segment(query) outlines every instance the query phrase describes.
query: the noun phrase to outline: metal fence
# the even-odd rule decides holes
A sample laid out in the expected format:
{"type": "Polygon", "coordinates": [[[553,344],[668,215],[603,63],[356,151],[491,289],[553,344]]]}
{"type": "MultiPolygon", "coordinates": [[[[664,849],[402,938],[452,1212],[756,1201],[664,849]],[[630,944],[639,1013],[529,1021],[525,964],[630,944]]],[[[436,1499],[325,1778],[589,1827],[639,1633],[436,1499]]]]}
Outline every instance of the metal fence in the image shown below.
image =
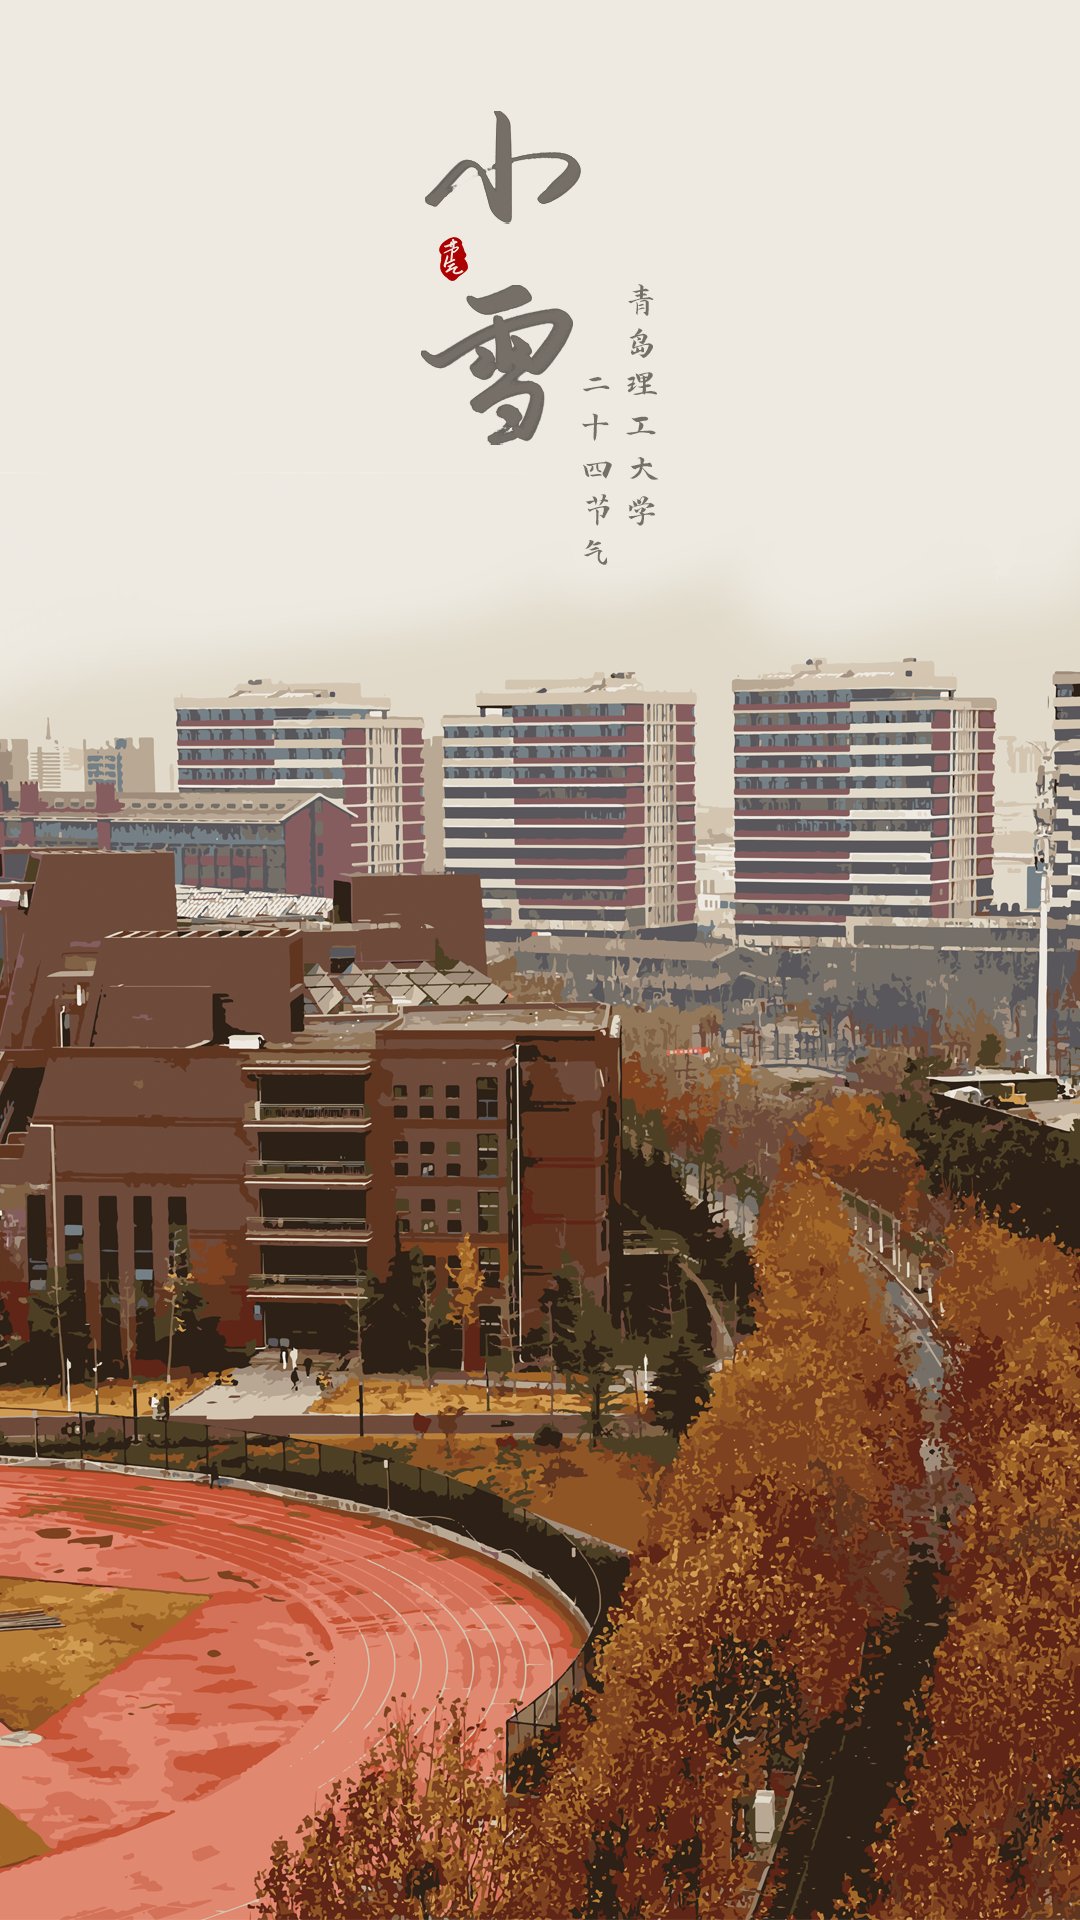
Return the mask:
{"type": "Polygon", "coordinates": [[[526,1570],[544,1574],[593,1625],[581,1654],[541,1695],[515,1712],[506,1724],[506,1780],[519,1791],[526,1791],[541,1767],[569,1701],[588,1687],[592,1650],[622,1589],[629,1558],[622,1550],[569,1535],[536,1514],[514,1506],[488,1488],[468,1485],[437,1469],[413,1467],[391,1453],[374,1455],[326,1442],[265,1434],[173,1416],[166,1420],[83,1413],[70,1415],[0,1415],[0,1454],[29,1460],[58,1458],[253,1482],[345,1499],[450,1528],[470,1540],[518,1559],[526,1570]]]}

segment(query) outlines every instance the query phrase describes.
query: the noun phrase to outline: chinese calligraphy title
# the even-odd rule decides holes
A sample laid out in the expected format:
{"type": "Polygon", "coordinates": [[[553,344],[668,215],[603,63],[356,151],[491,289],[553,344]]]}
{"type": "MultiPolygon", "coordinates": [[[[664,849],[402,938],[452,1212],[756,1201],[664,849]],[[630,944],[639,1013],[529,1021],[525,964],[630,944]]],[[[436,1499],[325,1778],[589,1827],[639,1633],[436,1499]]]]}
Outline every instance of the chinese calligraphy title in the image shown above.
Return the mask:
{"type": "MultiPolygon", "coordinates": [[[[477,380],[492,383],[469,403],[480,414],[494,407],[503,426],[487,436],[491,445],[532,438],[543,414],[544,394],[535,377],[547,370],[566,343],[574,325],[569,315],[558,308],[539,309],[506,319],[507,310],[527,306],[533,296],[524,285],[512,285],[485,296],[467,296],[467,304],[490,321],[441,353],[421,352],[426,363],[441,369],[472,353],[470,371],[477,380]],[[546,327],[546,336],[534,345],[524,337],[527,329],[546,327]]],[[[513,168],[529,160],[563,161],[562,169],[536,199],[544,205],[569,192],[580,177],[580,164],[567,153],[513,154],[509,117],[496,111],[495,163],[489,170],[469,158],[456,163],[425,198],[428,205],[437,206],[471,170],[480,178],[490,212],[505,225],[512,220],[513,168]]],[[[456,239],[449,255],[450,241],[440,248],[442,271],[451,279],[464,272],[462,243],[456,239]]]]}
{"type": "MultiPolygon", "coordinates": [[[[657,398],[652,370],[645,368],[629,372],[627,390],[632,397],[657,398]]],[[[640,528],[655,515],[655,503],[643,492],[629,502],[628,518],[640,528]]],[[[597,531],[612,509],[607,491],[595,492],[585,503],[587,513],[592,515],[597,531]]],[[[654,349],[654,344],[640,324],[630,336],[630,355],[647,361],[654,349]]],[[[648,318],[654,298],[642,282],[638,284],[629,300],[637,319],[648,318]]],[[[585,478],[606,483],[614,470],[611,459],[593,459],[584,463],[585,478]]],[[[631,481],[657,482],[651,459],[640,453],[628,471],[631,481]]],[[[656,436],[648,414],[631,415],[632,426],[627,430],[627,437],[656,436]]],[[[601,429],[610,429],[610,421],[600,419],[596,411],[581,425],[592,435],[594,447],[601,429]]],[[[591,538],[587,544],[584,557],[595,559],[601,567],[608,564],[600,538],[591,538]]],[[[584,392],[609,391],[598,375],[593,375],[584,392]]]]}

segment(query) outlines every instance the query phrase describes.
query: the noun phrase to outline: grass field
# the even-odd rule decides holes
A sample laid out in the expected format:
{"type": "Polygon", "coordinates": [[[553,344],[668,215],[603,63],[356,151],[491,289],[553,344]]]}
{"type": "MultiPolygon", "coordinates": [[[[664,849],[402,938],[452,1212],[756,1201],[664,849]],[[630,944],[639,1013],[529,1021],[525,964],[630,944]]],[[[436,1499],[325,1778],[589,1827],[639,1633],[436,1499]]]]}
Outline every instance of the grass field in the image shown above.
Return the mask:
{"type": "MultiPolygon", "coordinates": [[[[0,1612],[39,1611],[56,1615],[62,1622],[60,1629],[15,1629],[0,1635],[0,1718],[9,1730],[32,1730],[97,1683],[102,1678],[198,1606],[206,1596],[31,1580],[0,1579],[0,1612]]],[[[4,1806],[0,1804],[0,1869],[43,1855],[49,1850],[40,1836],[4,1806]]]]}
{"type": "MultiPolygon", "coordinates": [[[[487,1486],[506,1500],[631,1551],[641,1543],[652,1510],[661,1495],[667,1453],[674,1453],[674,1445],[660,1441],[636,1449],[632,1443],[590,1448],[586,1440],[565,1439],[558,1449],[537,1448],[522,1438],[514,1448],[500,1447],[494,1434],[467,1434],[452,1438],[448,1447],[443,1437],[433,1432],[422,1437],[380,1442],[335,1434],[326,1438],[327,1446],[361,1451],[376,1461],[387,1456],[417,1467],[443,1472],[464,1483],[487,1486]]],[[[296,1441],[312,1443],[314,1436],[300,1431],[296,1441]]]]}
{"type": "Polygon", "coordinates": [[[5,1807],[0,1804],[0,1868],[16,1865],[22,1861],[42,1856],[49,1850],[39,1836],[5,1807]]]}
{"type": "Polygon", "coordinates": [[[0,1718],[11,1731],[33,1729],[90,1688],[132,1654],[139,1651],[201,1604],[206,1595],[28,1580],[0,1579],[0,1612],[40,1610],[57,1615],[63,1624],[59,1629],[21,1629],[0,1635],[0,1718]]]}

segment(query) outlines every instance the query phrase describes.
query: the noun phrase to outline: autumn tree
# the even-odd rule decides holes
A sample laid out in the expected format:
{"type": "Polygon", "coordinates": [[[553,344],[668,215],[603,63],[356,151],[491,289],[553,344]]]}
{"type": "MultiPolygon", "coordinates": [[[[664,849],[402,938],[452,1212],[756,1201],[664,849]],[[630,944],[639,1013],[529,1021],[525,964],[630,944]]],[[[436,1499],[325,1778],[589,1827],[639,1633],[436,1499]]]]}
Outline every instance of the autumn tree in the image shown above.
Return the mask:
{"type": "Polygon", "coordinates": [[[334,1784],[321,1808],[304,1819],[292,1846],[283,1838],[275,1843],[268,1869],[257,1878],[255,1910],[260,1920],[400,1920],[407,1914],[423,1920],[458,1920],[466,1914],[511,1920],[534,1913],[531,1888],[535,1873],[530,1810],[504,1795],[493,1762],[496,1757],[468,1725],[463,1704],[457,1701],[438,1711],[425,1732],[404,1708],[392,1716],[388,1707],[386,1729],[353,1781],[334,1784]]]}
{"type": "Polygon", "coordinates": [[[903,1221],[912,1222],[921,1204],[924,1172],[918,1156],[896,1122],[878,1101],[849,1093],[816,1105],[799,1124],[798,1133],[806,1153],[817,1169],[842,1187],[853,1188],[863,1199],[883,1207],[903,1221]]]}
{"type": "Polygon", "coordinates": [[[877,1916],[895,1920],[914,1912],[939,1920],[970,1911],[988,1920],[1029,1920],[1029,1916],[1074,1912],[1080,1900],[1080,1533],[1072,1517],[1080,1459],[1080,1333],[1075,1262],[1056,1245],[1014,1237],[1002,1223],[971,1212],[949,1235],[947,1263],[941,1277],[947,1361],[945,1442],[955,1471],[952,1526],[943,1546],[948,1566],[949,1624],[925,1707],[926,1726],[899,1793],[899,1807],[873,1849],[877,1916]]]}
{"type": "Polygon", "coordinates": [[[471,1360],[475,1366],[477,1357],[469,1351],[475,1344],[475,1336],[471,1336],[479,1321],[479,1303],[482,1295],[483,1281],[477,1254],[470,1235],[466,1234],[457,1246],[455,1267],[448,1264],[447,1271],[451,1286],[451,1296],[446,1318],[452,1323],[462,1327],[462,1371],[466,1370],[471,1360]]]}
{"type": "Polygon", "coordinates": [[[567,1721],[541,1804],[541,1911],[666,1915],[722,1914],[745,1885],[745,1868],[732,1844],[735,1800],[763,1785],[776,1759],[791,1754],[810,1726],[841,1705],[860,1664],[866,1629],[901,1599],[909,1536],[902,1490],[921,1481],[921,1418],[907,1381],[907,1362],[855,1257],[840,1198],[808,1165],[788,1174],[763,1212],[755,1254],[760,1298],[759,1330],[715,1383],[712,1399],[686,1433],[597,1666],[601,1691],[567,1721]]]}

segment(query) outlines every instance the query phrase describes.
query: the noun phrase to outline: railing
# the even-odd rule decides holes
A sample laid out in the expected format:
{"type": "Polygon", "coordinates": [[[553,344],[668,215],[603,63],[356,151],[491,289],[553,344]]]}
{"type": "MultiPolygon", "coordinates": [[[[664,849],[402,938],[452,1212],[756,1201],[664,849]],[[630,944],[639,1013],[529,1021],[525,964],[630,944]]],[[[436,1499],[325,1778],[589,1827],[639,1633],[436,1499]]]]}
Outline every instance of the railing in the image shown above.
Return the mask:
{"type": "Polygon", "coordinates": [[[360,1104],[331,1104],[309,1105],[270,1103],[259,1101],[249,1103],[245,1114],[251,1124],[280,1120],[365,1122],[370,1118],[367,1106],[360,1104]]]}
{"type": "Polygon", "coordinates": [[[525,1569],[546,1576],[593,1626],[580,1654],[536,1700],[521,1707],[505,1724],[507,1783],[518,1793],[534,1790],[568,1704],[590,1686],[592,1652],[624,1584],[629,1557],[620,1549],[567,1534],[538,1515],[513,1506],[487,1488],[466,1485],[436,1469],[412,1467],[393,1457],[372,1457],[328,1443],[242,1431],[208,1420],[152,1419],[113,1415],[21,1415],[0,1412],[0,1455],[26,1461],[66,1459],[267,1484],[313,1492],[436,1523],[520,1561],[525,1569]]]}
{"type": "Polygon", "coordinates": [[[274,1233],[326,1234],[336,1236],[370,1237],[371,1229],[366,1220],[358,1218],[321,1216],[316,1218],[306,1217],[278,1217],[254,1216],[247,1221],[249,1234],[256,1236],[274,1233]]]}
{"type": "Polygon", "coordinates": [[[366,1175],[366,1164],[362,1161],[257,1160],[251,1163],[251,1176],[296,1176],[307,1175],[353,1177],[366,1175]]]}
{"type": "Polygon", "coordinates": [[[341,1273],[327,1274],[306,1273],[285,1275],[256,1275],[249,1280],[246,1291],[248,1298],[256,1298],[265,1293],[282,1288],[295,1289],[305,1287],[325,1290],[335,1288],[347,1299],[354,1299],[358,1285],[362,1287],[367,1284],[369,1275],[362,1271],[358,1277],[341,1273]]]}

